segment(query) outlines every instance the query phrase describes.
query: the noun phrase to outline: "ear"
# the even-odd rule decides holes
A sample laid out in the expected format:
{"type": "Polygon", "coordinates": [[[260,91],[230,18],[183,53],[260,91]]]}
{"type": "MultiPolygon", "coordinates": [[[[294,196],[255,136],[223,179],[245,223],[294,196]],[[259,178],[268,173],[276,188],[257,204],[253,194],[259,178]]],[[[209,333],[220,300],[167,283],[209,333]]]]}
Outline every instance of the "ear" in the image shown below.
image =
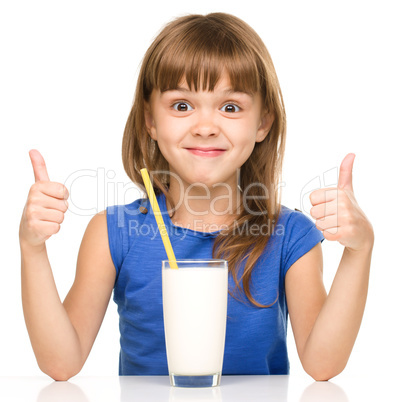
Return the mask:
{"type": "Polygon", "coordinates": [[[150,104],[150,103],[145,101],[144,104],[144,110],[145,122],[146,128],[148,133],[152,139],[157,140],[156,129],[150,104]]]}
{"type": "Polygon", "coordinates": [[[256,142],[261,142],[265,139],[269,132],[271,128],[275,118],[274,119],[274,115],[271,111],[270,113],[266,112],[263,116],[261,120],[261,122],[257,132],[256,138],[256,142]]]}

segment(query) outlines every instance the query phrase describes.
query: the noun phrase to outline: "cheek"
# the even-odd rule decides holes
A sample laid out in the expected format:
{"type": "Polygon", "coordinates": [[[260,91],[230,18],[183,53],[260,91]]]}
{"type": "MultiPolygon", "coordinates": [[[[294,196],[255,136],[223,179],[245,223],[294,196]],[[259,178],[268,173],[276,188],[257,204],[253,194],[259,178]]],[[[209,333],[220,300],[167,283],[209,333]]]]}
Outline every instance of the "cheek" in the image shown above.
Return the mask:
{"type": "Polygon", "coordinates": [[[168,137],[167,137],[160,135],[158,137],[157,143],[160,150],[163,155],[166,159],[168,159],[168,155],[172,148],[170,143],[169,142],[168,137]]]}
{"type": "Polygon", "coordinates": [[[242,165],[250,156],[255,146],[255,142],[247,141],[249,142],[244,143],[243,146],[241,153],[241,159],[242,165]]]}
{"type": "Polygon", "coordinates": [[[240,151],[240,157],[242,164],[248,159],[252,152],[255,146],[256,142],[256,134],[257,132],[255,127],[250,128],[250,126],[244,125],[240,133],[238,133],[237,142],[236,146],[240,151]]]}
{"type": "Polygon", "coordinates": [[[171,142],[175,141],[179,137],[180,133],[182,133],[185,127],[184,119],[170,118],[172,117],[162,115],[155,119],[155,129],[159,137],[161,137],[164,141],[171,142]]]}
{"type": "Polygon", "coordinates": [[[179,147],[181,140],[178,134],[179,132],[176,127],[169,123],[163,124],[159,124],[155,129],[157,133],[157,143],[160,150],[165,159],[170,163],[178,157],[174,153],[179,147]]]}
{"type": "Polygon", "coordinates": [[[257,128],[253,122],[247,122],[249,123],[244,122],[244,123],[232,127],[230,131],[234,136],[236,143],[245,149],[253,149],[256,141],[257,128]]]}

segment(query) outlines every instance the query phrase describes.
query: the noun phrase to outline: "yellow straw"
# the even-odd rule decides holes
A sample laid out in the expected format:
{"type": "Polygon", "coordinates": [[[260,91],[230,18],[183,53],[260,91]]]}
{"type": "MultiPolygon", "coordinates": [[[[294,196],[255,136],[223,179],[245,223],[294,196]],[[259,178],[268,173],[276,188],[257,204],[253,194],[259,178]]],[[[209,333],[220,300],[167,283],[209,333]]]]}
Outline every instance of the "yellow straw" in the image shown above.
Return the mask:
{"type": "Polygon", "coordinates": [[[155,194],[149,176],[147,169],[144,168],[140,170],[146,189],[157,223],[168,258],[171,268],[178,269],[175,256],[173,251],[169,237],[165,226],[155,194]]]}

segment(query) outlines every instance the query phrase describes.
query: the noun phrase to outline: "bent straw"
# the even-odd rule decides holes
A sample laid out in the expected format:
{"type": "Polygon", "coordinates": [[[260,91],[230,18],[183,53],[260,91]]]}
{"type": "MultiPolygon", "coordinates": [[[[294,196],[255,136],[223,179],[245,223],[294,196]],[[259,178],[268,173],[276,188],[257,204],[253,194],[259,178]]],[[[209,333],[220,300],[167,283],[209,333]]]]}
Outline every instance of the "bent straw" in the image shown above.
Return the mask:
{"type": "Polygon", "coordinates": [[[168,258],[171,268],[178,269],[175,256],[173,251],[169,237],[164,223],[160,210],[153,187],[151,183],[147,169],[144,168],[140,170],[146,189],[150,202],[152,208],[155,216],[159,231],[161,235],[162,239],[168,258]]]}

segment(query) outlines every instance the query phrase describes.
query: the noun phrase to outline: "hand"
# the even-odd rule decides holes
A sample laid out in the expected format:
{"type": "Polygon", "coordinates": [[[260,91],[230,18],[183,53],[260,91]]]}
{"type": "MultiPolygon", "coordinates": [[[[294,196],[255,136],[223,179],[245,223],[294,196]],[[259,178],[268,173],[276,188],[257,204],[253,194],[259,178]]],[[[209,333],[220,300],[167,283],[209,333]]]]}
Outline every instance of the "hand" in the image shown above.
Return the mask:
{"type": "Polygon", "coordinates": [[[374,235],[372,226],[363,212],[358,205],[354,195],[352,183],[352,171],[355,155],[351,153],[347,155],[341,163],[338,184],[337,188],[318,189],[310,194],[310,199],[312,206],[310,213],[313,218],[316,219],[316,227],[323,232],[323,236],[328,240],[333,241],[337,241],[348,249],[356,251],[373,248],[374,235]]]}
{"type": "Polygon", "coordinates": [[[67,199],[69,195],[67,188],[62,183],[50,182],[44,159],[40,153],[34,149],[29,152],[35,178],[35,183],[31,186],[26,204],[21,219],[19,236],[21,245],[27,245],[35,247],[44,245],[45,241],[60,230],[60,226],[64,219],[64,214],[68,208],[67,199]]]}

